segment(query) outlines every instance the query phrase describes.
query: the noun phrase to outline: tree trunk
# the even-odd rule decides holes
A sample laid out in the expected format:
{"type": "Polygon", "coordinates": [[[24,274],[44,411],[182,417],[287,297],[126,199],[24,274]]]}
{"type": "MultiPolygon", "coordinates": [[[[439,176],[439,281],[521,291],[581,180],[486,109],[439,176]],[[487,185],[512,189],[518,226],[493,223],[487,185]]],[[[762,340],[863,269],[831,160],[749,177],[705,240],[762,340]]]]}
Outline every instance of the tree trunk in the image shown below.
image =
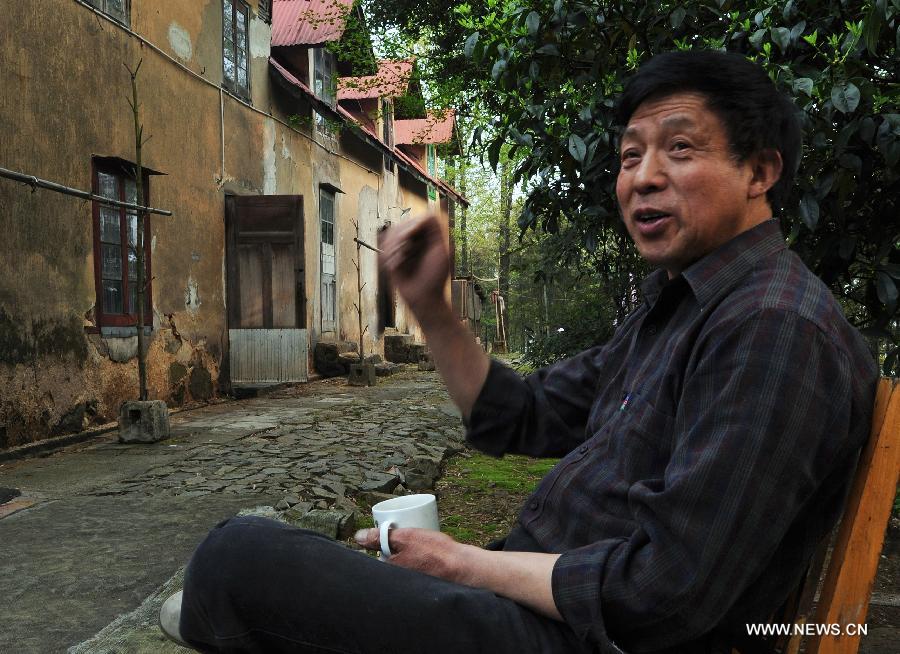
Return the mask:
{"type": "Polygon", "coordinates": [[[511,236],[511,228],[510,224],[512,197],[512,181],[509,166],[506,162],[502,162],[498,168],[500,187],[500,203],[501,213],[499,227],[499,291],[504,300],[503,310],[500,314],[500,324],[497,329],[503,328],[498,335],[498,339],[503,341],[508,350],[509,345],[507,341],[509,330],[509,307],[510,299],[509,295],[510,283],[510,257],[509,253],[511,236]]]}
{"type": "MultiPolygon", "coordinates": [[[[137,283],[136,301],[139,387],[139,400],[145,402],[148,398],[145,345],[144,340],[145,306],[145,289],[146,285],[145,276],[144,233],[145,211],[138,209],[136,220],[136,233],[135,243],[137,274],[136,285],[137,283]]],[[[132,105],[134,121],[135,147],[135,168],[136,202],[139,207],[145,207],[143,183],[142,152],[142,139],[143,126],[140,124],[137,77],[142,62],[139,63],[133,72],[129,69],[132,87],[132,105]]]]}

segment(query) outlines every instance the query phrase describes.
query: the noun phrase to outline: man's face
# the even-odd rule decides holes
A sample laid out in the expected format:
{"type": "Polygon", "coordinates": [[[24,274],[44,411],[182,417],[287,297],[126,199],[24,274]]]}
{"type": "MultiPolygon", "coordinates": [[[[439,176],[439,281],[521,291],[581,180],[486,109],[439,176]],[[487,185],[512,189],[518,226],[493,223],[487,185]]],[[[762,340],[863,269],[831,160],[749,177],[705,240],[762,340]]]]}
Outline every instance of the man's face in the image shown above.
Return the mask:
{"type": "Polygon", "coordinates": [[[623,134],[620,150],[621,164],[616,190],[624,222],[642,257],[652,264],[666,269],[671,279],[693,262],[759,222],[758,211],[751,210],[750,191],[753,169],[748,162],[738,163],[729,150],[727,133],[721,120],[707,107],[704,96],[696,93],[679,93],[643,102],[633,114],[623,134]]]}

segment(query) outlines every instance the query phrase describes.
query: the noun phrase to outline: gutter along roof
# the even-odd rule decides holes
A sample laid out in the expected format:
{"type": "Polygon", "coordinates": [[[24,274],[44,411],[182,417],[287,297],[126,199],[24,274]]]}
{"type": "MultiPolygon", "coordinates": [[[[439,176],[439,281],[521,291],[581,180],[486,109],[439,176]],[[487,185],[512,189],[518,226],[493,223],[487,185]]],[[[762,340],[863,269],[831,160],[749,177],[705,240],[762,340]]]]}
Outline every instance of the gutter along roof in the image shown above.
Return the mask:
{"type": "Polygon", "coordinates": [[[434,185],[466,206],[469,206],[469,201],[457,191],[441,180],[431,176],[416,162],[400,150],[389,147],[366,126],[360,123],[352,114],[339,104],[333,106],[317,97],[307,85],[302,82],[270,56],[269,61],[273,76],[290,90],[299,91],[305,100],[309,101],[318,112],[329,115],[350,126],[354,134],[369,145],[389,156],[403,169],[421,182],[434,185]]]}
{"type": "Polygon", "coordinates": [[[353,0],[275,0],[272,9],[272,27],[271,46],[316,45],[339,40],[345,30],[348,16],[353,6],[353,0]]]}

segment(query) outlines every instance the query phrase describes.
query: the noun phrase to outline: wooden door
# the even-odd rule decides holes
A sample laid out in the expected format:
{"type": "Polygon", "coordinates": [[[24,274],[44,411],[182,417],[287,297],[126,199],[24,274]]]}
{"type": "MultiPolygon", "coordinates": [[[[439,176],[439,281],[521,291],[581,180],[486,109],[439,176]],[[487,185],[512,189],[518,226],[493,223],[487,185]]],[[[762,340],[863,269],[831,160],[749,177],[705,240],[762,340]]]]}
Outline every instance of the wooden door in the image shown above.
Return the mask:
{"type": "Polygon", "coordinates": [[[226,289],[232,383],[251,382],[303,381],[307,378],[304,228],[301,196],[226,196],[226,289]]]}

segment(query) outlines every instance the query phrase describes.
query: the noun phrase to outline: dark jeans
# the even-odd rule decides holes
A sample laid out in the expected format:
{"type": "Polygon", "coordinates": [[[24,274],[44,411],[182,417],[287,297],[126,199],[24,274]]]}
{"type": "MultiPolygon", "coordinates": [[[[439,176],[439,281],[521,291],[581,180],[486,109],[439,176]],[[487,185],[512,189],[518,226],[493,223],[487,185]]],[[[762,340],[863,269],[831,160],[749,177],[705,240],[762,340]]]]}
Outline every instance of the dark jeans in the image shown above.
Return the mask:
{"type": "Polygon", "coordinates": [[[542,617],[515,603],[484,590],[473,589],[385,563],[315,533],[256,516],[227,520],[212,530],[193,555],[186,572],[180,628],[183,637],[204,652],[334,652],[347,654],[490,653],[578,654],[593,651],[563,623],[542,617]]]}

